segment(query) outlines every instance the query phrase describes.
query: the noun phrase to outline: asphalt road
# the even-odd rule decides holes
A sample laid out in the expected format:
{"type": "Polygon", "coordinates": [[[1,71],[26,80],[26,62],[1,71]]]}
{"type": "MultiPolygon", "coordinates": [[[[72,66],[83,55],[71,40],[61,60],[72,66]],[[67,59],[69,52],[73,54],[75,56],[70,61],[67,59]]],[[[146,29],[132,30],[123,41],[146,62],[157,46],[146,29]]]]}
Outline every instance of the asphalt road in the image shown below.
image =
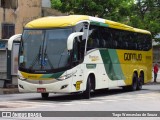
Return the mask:
{"type": "MultiPolygon", "coordinates": [[[[117,88],[111,89],[107,91],[98,91],[94,93],[93,94],[92,92],[91,99],[87,100],[88,99],[83,99],[80,95],[76,95],[54,94],[50,94],[50,95],[49,99],[45,100],[42,99],[40,94],[38,93],[26,93],[24,94],[20,93],[16,93],[17,89],[2,89],[0,93],[0,110],[1,112],[8,111],[18,111],[22,112],[27,111],[61,111],[59,112],[63,111],[65,112],[61,112],[62,116],[65,116],[66,111],[106,111],[106,115],[108,110],[109,111],[142,111],[160,111],[160,71],[158,74],[158,79],[157,77],[158,84],[156,84],[152,83],[148,85],[144,85],[142,90],[133,92],[123,91],[121,88],[117,88]]],[[[91,117],[82,117],[83,115],[80,117],[61,117],[33,118],[23,118],[25,120],[30,120],[34,119],[35,120],[54,120],[52,119],[59,120],[76,120],[74,119],[83,120],[136,120],[160,120],[160,118],[158,117],[118,117],[120,118],[114,117],[98,117],[97,113],[91,117]]],[[[19,120],[23,119],[20,117],[12,118],[6,118],[2,117],[4,118],[0,118],[2,120],[19,120]]],[[[56,114],[53,112],[53,116],[56,114]]]]}
{"type": "MultiPolygon", "coordinates": [[[[149,85],[144,85],[142,90],[139,91],[129,92],[124,91],[120,88],[116,88],[106,91],[98,91],[94,93],[92,93],[91,98],[92,99],[86,100],[88,99],[84,99],[79,95],[74,95],[54,94],[50,94],[50,95],[49,99],[45,100],[41,98],[40,94],[36,93],[16,94],[8,94],[0,95],[0,111],[160,111],[160,84],[151,84],[149,85]]],[[[156,117],[152,118],[150,117],[145,119],[152,120],[156,120],[160,119],[156,117]]],[[[108,117],[106,118],[98,117],[97,119],[109,119],[108,117]]],[[[87,118],[91,120],[95,118],[96,120],[95,115],[94,118],[87,118]]],[[[140,120],[144,120],[144,116],[143,118],[140,118],[140,120]]],[[[134,118],[129,118],[129,120],[131,119],[132,120],[134,118]]],[[[68,118],[64,118],[70,120],[72,120],[68,118]]],[[[83,118],[77,118],[80,119],[85,119],[83,118]]],[[[121,119],[125,119],[123,118],[118,118],[121,119]]]]}

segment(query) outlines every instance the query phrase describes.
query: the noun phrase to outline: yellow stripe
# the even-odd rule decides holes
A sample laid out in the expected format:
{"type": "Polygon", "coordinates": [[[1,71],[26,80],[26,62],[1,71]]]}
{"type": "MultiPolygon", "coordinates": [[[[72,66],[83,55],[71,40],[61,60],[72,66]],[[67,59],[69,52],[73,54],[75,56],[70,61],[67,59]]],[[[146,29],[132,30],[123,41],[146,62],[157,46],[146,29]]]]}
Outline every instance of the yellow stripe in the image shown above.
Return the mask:
{"type": "Polygon", "coordinates": [[[113,28],[123,30],[135,32],[147,34],[151,34],[149,31],[136,28],[134,28],[130,26],[116,22],[108,20],[105,20],[105,23],[109,25],[110,28],[113,28]]]}
{"type": "Polygon", "coordinates": [[[45,74],[33,74],[24,72],[20,72],[24,78],[31,80],[49,80],[54,78],[45,78],[41,77],[45,74]]]}
{"type": "Polygon", "coordinates": [[[72,26],[76,25],[77,22],[84,20],[88,20],[89,18],[89,16],[79,15],[72,15],[68,16],[54,17],[46,17],[38,19],[32,21],[25,25],[27,26],[24,27],[29,28],[48,28],[61,27],[65,27],[72,26]]]}
{"type": "MultiPolygon", "coordinates": [[[[85,20],[89,20],[89,16],[83,15],[71,15],[69,16],[65,16],[55,17],[49,16],[51,17],[45,17],[37,19],[32,21],[25,25],[27,26],[24,27],[29,28],[46,28],[63,27],[67,27],[76,25],[79,22],[85,20]]],[[[134,28],[130,26],[116,22],[109,20],[105,20],[105,24],[109,25],[109,27],[117,29],[125,30],[129,31],[142,33],[147,34],[152,34],[149,31],[136,28],[134,28]]]]}

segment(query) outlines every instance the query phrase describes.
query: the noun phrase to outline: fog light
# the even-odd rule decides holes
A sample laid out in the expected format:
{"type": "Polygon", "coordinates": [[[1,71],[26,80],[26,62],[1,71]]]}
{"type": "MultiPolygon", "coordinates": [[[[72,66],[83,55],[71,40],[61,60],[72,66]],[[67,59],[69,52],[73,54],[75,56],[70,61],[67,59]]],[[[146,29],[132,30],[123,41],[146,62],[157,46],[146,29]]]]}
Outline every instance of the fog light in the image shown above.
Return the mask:
{"type": "Polygon", "coordinates": [[[23,86],[19,84],[19,87],[23,89],[25,88],[23,86]]]}
{"type": "Polygon", "coordinates": [[[62,89],[66,88],[68,85],[64,85],[60,88],[62,89]]]}

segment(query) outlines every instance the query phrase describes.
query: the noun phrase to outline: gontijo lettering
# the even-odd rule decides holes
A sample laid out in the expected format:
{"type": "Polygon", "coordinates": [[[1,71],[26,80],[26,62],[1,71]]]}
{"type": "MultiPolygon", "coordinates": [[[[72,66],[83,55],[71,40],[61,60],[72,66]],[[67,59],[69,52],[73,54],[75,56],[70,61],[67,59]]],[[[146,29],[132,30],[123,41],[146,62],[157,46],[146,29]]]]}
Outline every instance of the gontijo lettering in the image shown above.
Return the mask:
{"type": "Polygon", "coordinates": [[[142,54],[130,53],[124,53],[124,60],[127,61],[135,60],[138,61],[142,61],[142,54]]]}

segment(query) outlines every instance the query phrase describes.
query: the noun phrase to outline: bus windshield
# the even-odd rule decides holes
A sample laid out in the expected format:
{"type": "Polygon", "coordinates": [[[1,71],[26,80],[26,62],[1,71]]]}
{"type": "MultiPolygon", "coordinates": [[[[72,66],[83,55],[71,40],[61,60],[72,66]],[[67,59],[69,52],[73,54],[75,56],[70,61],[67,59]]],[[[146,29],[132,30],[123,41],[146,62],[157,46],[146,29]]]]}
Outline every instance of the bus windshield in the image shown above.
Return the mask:
{"type": "Polygon", "coordinates": [[[65,29],[58,29],[40,30],[24,30],[22,37],[19,58],[19,67],[23,69],[34,70],[50,70],[63,68],[68,66],[69,64],[69,59],[70,55],[67,49],[67,40],[68,36],[72,33],[72,29],[71,28],[67,28],[65,29]]]}

